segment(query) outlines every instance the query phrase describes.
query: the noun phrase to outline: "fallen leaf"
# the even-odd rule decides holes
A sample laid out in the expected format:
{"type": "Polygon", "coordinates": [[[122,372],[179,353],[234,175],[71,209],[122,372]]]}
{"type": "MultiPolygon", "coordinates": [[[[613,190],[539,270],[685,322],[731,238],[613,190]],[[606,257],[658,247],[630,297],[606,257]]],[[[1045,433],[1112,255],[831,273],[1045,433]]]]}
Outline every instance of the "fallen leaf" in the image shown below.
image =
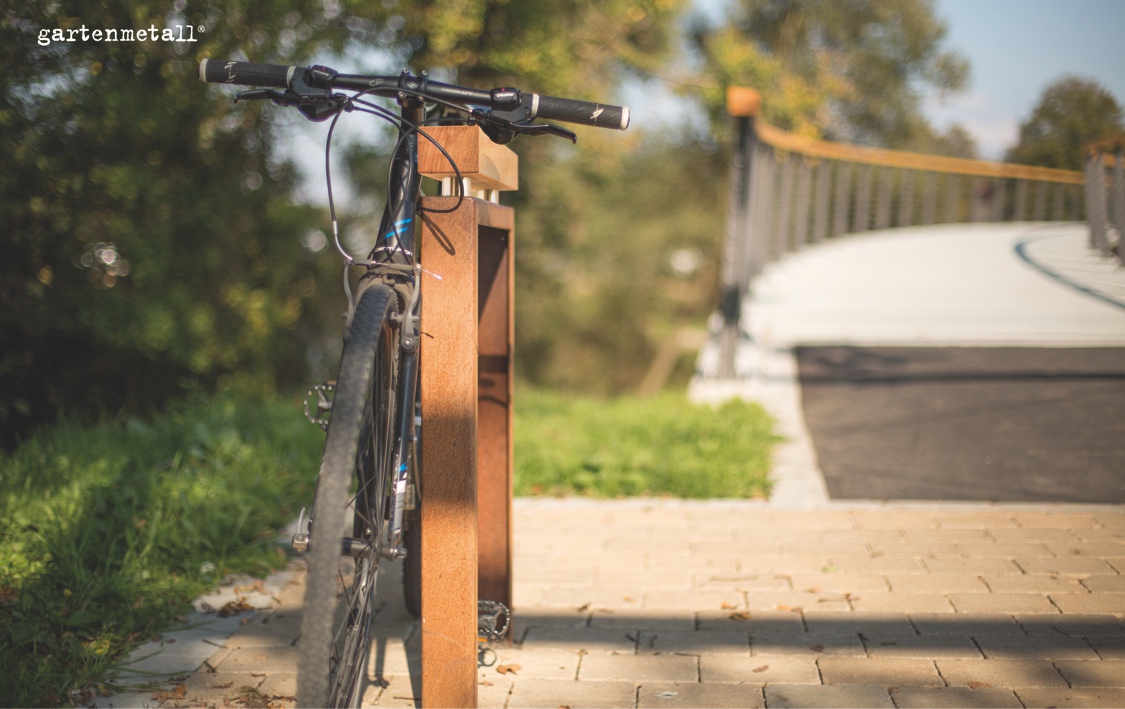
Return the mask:
{"type": "Polygon", "coordinates": [[[152,695],[152,699],[158,703],[162,703],[172,699],[183,699],[186,695],[187,689],[185,684],[180,684],[171,689],[173,690],[157,692],[152,695]]]}
{"type": "Polygon", "coordinates": [[[262,580],[257,580],[251,584],[239,586],[235,586],[233,590],[237,594],[242,594],[250,592],[255,592],[265,594],[267,593],[262,580]]]}
{"type": "Polygon", "coordinates": [[[219,617],[226,617],[237,614],[243,611],[252,610],[252,606],[243,598],[230,601],[222,606],[218,612],[219,617]]]}
{"type": "Polygon", "coordinates": [[[5,586],[0,586],[0,605],[9,605],[15,602],[19,597],[19,592],[16,588],[5,586]]]}
{"type": "Polygon", "coordinates": [[[482,686],[494,686],[493,683],[487,680],[481,680],[478,684],[482,686]]]}
{"type": "Polygon", "coordinates": [[[264,653],[261,653],[254,656],[255,661],[256,660],[267,660],[269,659],[269,655],[264,653]]]}
{"type": "Polygon", "coordinates": [[[749,620],[749,614],[740,612],[730,614],[729,619],[736,621],[744,621],[749,620]]]}
{"type": "Polygon", "coordinates": [[[521,669],[520,665],[515,663],[506,664],[497,666],[496,671],[501,674],[515,674],[521,669]]]}
{"type": "Polygon", "coordinates": [[[576,611],[579,612],[584,612],[589,609],[591,604],[589,603],[585,603],[577,608],[576,611]]]}
{"type": "Polygon", "coordinates": [[[628,596],[624,596],[623,599],[624,602],[632,603],[635,602],[635,598],[628,596]]]}
{"type": "Polygon", "coordinates": [[[229,681],[221,684],[213,685],[212,684],[212,688],[219,689],[225,689],[229,688],[233,686],[233,681],[229,681]]]}
{"type": "Polygon", "coordinates": [[[721,605],[721,609],[724,610],[732,610],[738,607],[736,606],[738,605],[731,604],[727,602],[723,602],[721,605]]]}
{"type": "Polygon", "coordinates": [[[752,672],[756,673],[760,673],[764,672],[769,669],[769,665],[763,665],[753,669],[752,672]]]}
{"type": "Polygon", "coordinates": [[[781,611],[789,611],[793,609],[789,606],[781,604],[775,604],[775,609],[781,611]]]}
{"type": "Polygon", "coordinates": [[[993,687],[991,684],[980,681],[971,681],[967,683],[967,686],[973,689],[987,688],[993,687]]]}

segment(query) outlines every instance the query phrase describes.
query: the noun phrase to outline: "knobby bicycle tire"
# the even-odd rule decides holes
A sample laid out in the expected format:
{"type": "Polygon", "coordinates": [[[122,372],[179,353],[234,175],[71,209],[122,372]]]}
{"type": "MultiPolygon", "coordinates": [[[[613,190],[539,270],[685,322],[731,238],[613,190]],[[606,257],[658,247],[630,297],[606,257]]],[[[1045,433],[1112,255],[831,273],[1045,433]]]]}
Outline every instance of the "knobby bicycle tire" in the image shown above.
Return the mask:
{"type": "Polygon", "coordinates": [[[397,344],[389,317],[398,301],[392,289],[377,284],[365,290],[358,301],[343,351],[314,500],[314,515],[310,523],[308,566],[298,668],[298,705],[312,707],[360,706],[369,651],[369,627],[373,610],[376,574],[384,540],[382,535],[393,468],[395,385],[397,370],[397,344]],[[355,557],[342,555],[342,540],[347,532],[362,542],[355,557]]]}

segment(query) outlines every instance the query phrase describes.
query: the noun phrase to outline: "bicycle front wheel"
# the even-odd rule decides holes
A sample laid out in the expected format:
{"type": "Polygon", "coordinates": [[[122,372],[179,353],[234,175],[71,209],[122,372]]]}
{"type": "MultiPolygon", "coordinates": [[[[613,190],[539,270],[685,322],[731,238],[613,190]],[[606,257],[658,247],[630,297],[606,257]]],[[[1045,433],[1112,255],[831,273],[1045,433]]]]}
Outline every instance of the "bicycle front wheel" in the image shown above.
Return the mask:
{"type": "Polygon", "coordinates": [[[386,544],[383,524],[393,510],[392,494],[397,346],[390,317],[398,302],[393,290],[384,286],[372,286],[361,294],[344,347],[310,521],[308,568],[298,670],[298,700],[302,707],[358,707],[364,691],[378,562],[386,544]]]}

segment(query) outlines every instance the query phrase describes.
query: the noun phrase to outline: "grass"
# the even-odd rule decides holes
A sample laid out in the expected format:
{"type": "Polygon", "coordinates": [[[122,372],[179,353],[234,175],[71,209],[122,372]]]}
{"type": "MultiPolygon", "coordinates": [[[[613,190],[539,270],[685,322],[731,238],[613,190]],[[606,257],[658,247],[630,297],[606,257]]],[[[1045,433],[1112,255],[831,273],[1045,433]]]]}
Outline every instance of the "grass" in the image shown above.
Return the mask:
{"type": "Polygon", "coordinates": [[[688,498],[760,498],[769,495],[770,452],[779,439],[773,432],[773,420],[756,404],[733,400],[717,408],[690,404],[682,394],[667,392],[654,397],[622,397],[606,400],[539,391],[524,387],[517,392],[515,427],[515,494],[520,495],[581,495],[594,497],[665,496],[688,498]]]}
{"type": "MultiPolygon", "coordinates": [[[[0,455],[0,644],[0,705],[37,706],[65,704],[68,691],[84,689],[104,678],[133,646],[161,629],[228,573],[265,573],[286,563],[286,552],[275,542],[276,534],[311,498],[323,436],[290,402],[218,401],[179,405],[153,422],[124,418],[87,428],[65,422],[27,441],[13,453],[0,455]]],[[[625,397],[609,400],[556,394],[524,387],[517,393],[515,483],[518,495],[650,496],[754,498],[768,495],[772,421],[757,405],[734,401],[717,409],[689,404],[683,396],[669,393],[650,398],[625,397]]]]}
{"type": "Polygon", "coordinates": [[[0,639],[0,704],[11,706],[56,705],[66,701],[67,693],[98,680],[135,644],[172,620],[227,573],[264,573],[285,563],[285,551],[273,541],[276,533],[311,497],[323,435],[292,404],[221,401],[198,406],[180,406],[155,422],[123,419],[88,428],[64,423],[29,440],[10,455],[0,454],[0,639]]]}

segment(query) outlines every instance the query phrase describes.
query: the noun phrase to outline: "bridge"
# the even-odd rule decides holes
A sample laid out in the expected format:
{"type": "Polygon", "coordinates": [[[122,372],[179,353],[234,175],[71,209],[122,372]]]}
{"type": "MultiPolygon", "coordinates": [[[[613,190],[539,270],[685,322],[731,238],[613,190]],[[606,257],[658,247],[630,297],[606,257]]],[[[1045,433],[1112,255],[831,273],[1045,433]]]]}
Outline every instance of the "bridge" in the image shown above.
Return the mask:
{"type": "Polygon", "coordinates": [[[740,137],[731,168],[731,203],[724,266],[724,299],[691,389],[694,399],[715,401],[732,396],[758,400],[774,413],[788,442],[776,453],[774,504],[814,507],[830,499],[927,499],[997,501],[1125,501],[1125,262],[1119,235],[1125,231],[1125,191],[1119,145],[1093,146],[1083,173],[898,152],[801,139],[759,122],[756,96],[736,89],[728,98],[740,137]]]}

